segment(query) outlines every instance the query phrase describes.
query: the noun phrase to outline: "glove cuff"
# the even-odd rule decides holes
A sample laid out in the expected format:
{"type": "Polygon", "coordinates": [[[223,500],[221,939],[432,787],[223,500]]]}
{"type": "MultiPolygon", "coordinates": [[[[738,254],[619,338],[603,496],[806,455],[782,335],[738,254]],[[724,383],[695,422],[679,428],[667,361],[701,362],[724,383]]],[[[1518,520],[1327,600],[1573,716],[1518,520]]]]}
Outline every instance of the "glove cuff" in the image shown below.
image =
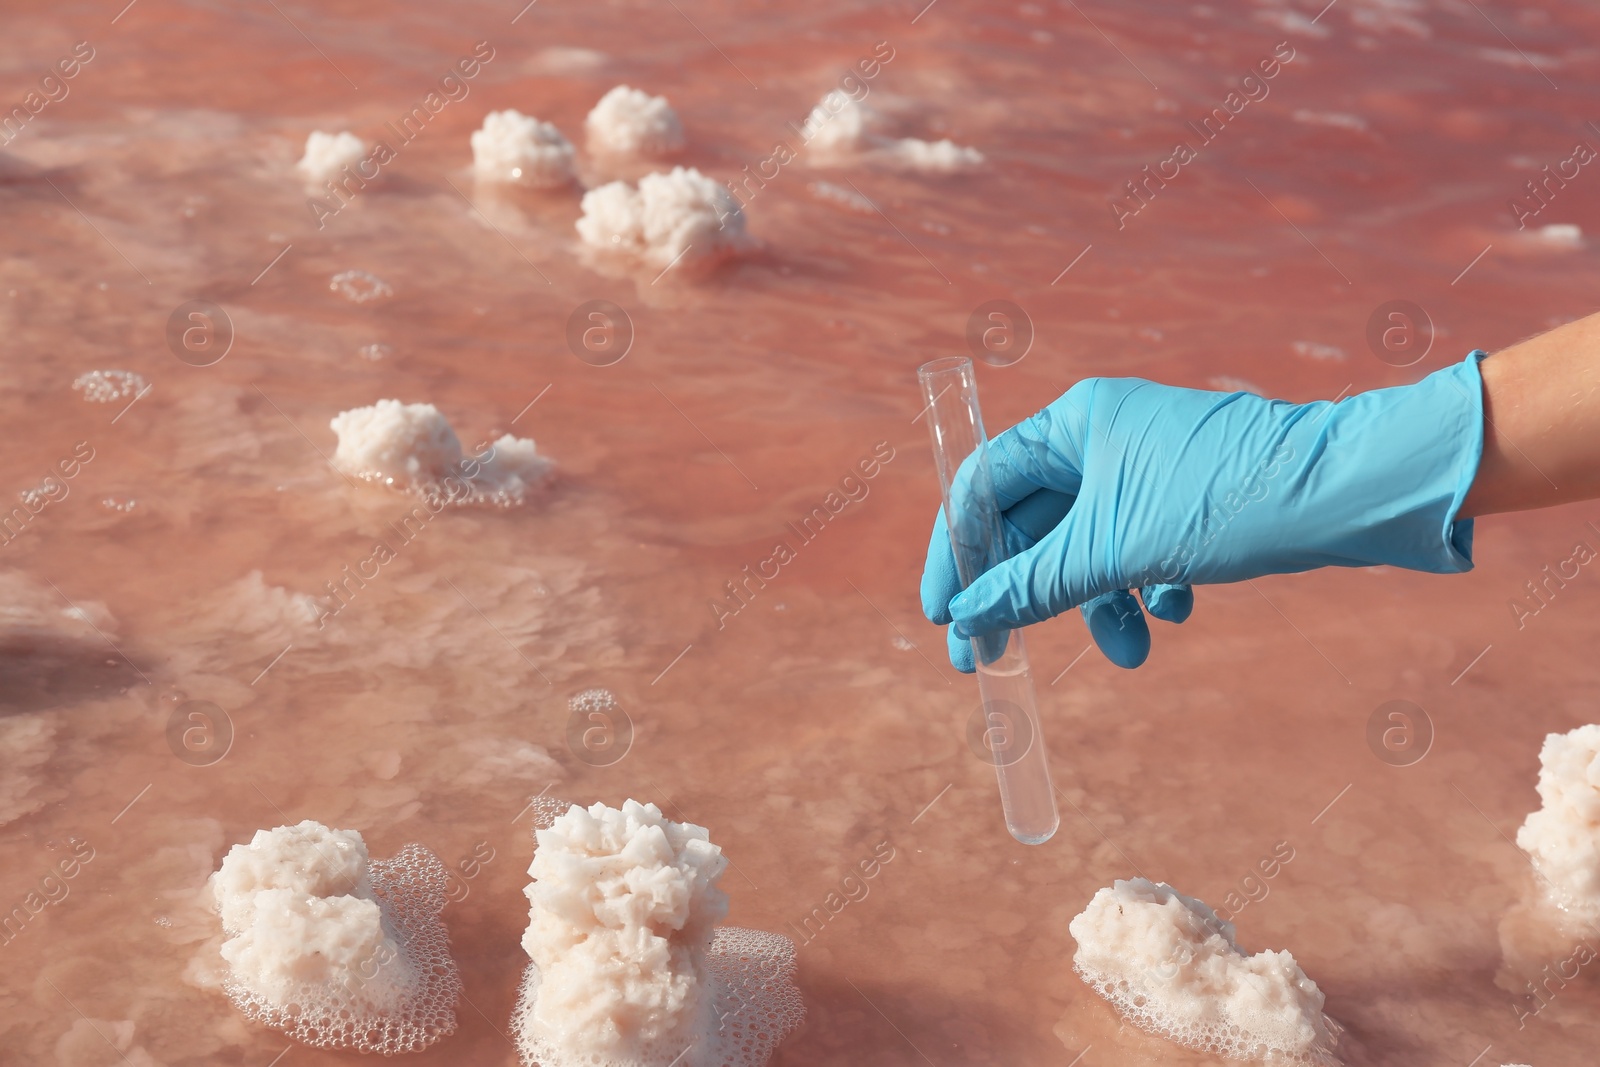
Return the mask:
{"type": "Polygon", "coordinates": [[[1436,371],[1415,384],[1363,393],[1340,405],[1338,417],[1330,420],[1328,449],[1338,448],[1338,438],[1354,435],[1383,442],[1388,461],[1364,480],[1366,522],[1340,547],[1350,563],[1391,565],[1430,573],[1459,573],[1472,569],[1473,520],[1456,518],[1476,477],[1484,442],[1483,388],[1479,364],[1488,353],[1475,349],[1460,363],[1436,371]]]}

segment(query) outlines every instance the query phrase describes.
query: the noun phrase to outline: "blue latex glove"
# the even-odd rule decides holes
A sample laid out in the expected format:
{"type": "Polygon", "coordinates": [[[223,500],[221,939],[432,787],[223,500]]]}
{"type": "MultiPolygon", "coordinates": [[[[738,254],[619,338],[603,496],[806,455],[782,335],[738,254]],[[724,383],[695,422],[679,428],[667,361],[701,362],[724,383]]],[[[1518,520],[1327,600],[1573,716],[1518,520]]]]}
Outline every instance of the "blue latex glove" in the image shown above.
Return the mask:
{"type": "MultiPolygon", "coordinates": [[[[1476,474],[1483,443],[1482,387],[1476,352],[1414,384],[1362,393],[1342,401],[1296,404],[1254,396],[1176,388],[1138,379],[1085,379],[1031,418],[995,437],[988,449],[992,480],[1013,557],[987,571],[961,593],[941,508],[931,539],[921,588],[924,613],[932,622],[949,625],[950,661],[963,672],[973,670],[970,637],[1026,626],[1080,606],[1098,646],[1119,666],[1137,666],[1149,651],[1149,630],[1129,590],[1138,589],[1150,615],[1181,622],[1193,607],[1190,585],[1227,582],[1329,566],[1387,565],[1439,574],[1471,569],[1472,521],[1455,519],[1476,474]]],[[[951,505],[962,516],[959,491],[951,505]]]]}

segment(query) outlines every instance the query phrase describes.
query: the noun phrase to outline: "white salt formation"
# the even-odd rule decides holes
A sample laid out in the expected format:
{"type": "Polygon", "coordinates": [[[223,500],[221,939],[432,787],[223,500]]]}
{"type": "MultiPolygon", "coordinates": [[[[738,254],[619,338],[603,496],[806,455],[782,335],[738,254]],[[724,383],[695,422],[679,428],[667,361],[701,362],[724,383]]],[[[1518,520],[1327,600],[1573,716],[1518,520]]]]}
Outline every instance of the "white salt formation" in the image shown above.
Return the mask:
{"type": "Polygon", "coordinates": [[[1085,910],[1068,926],[1078,945],[1073,962],[1079,975],[1137,1027],[1197,1050],[1230,1058],[1264,1060],[1271,1063],[1321,1065],[1337,1064],[1333,1054],[1338,1029],[1323,1013],[1324,996],[1286,951],[1265,951],[1249,956],[1236,945],[1233,925],[1220,920],[1206,904],[1139,877],[1099,890],[1085,910]]]}
{"type": "Polygon", "coordinates": [[[958,145],[948,139],[932,142],[916,138],[893,139],[871,134],[868,129],[874,115],[857,101],[837,89],[823,97],[808,115],[801,128],[801,134],[814,159],[823,164],[844,162],[855,156],[884,159],[895,165],[920,171],[948,173],[981,165],[986,159],[977,149],[958,145]]]}
{"type": "Polygon", "coordinates": [[[803,124],[801,132],[807,146],[812,151],[826,157],[846,156],[856,151],[865,143],[866,113],[857,101],[837,89],[823,97],[808,115],[803,124]]]}
{"type": "Polygon", "coordinates": [[[984,156],[975,148],[957,145],[948,139],[930,142],[914,138],[905,138],[886,145],[886,151],[894,161],[916,170],[947,173],[980,165],[984,162],[984,156]]]}
{"type": "Polygon", "coordinates": [[[471,135],[475,171],[479,178],[491,181],[514,183],[535,188],[556,188],[570,183],[574,177],[574,148],[554,125],[512,110],[490,112],[486,115],[483,127],[471,135]]]}
{"type": "Polygon", "coordinates": [[[598,250],[627,254],[664,269],[682,258],[704,263],[747,248],[753,243],[744,230],[744,217],[737,201],[727,189],[693,168],[676,167],[670,172],[645,175],[636,188],[623,181],[612,182],[585,193],[576,227],[584,243],[598,250]]]}
{"type": "Polygon", "coordinates": [[[628,800],[620,810],[597,804],[586,810],[575,805],[536,831],[537,848],[529,872],[530,922],[521,942],[532,959],[512,1024],[523,1061],[530,1067],[760,1067],[798,1022],[804,1011],[792,983],[795,950],[787,939],[751,931],[714,931],[715,923],[727,913],[727,896],[715,884],[728,863],[702,827],[667,820],[656,806],[628,800]]]}
{"type": "Polygon", "coordinates": [[[681,151],[686,143],[680,118],[663,96],[654,96],[625,85],[619,85],[607,92],[587,116],[585,124],[589,149],[593,153],[650,157],[663,157],[681,151]]]}
{"type": "Polygon", "coordinates": [[[363,839],[357,831],[337,830],[310,821],[258,832],[249,844],[234,845],[208,883],[226,935],[220,951],[229,968],[223,988],[242,1013],[313,1047],[392,1053],[422,1050],[455,1030],[454,1006],[461,986],[439,915],[445,903],[446,871],[440,862],[420,846],[410,845],[391,861],[370,863],[363,839]]]}
{"type": "Polygon", "coordinates": [[[367,407],[343,411],[329,423],[339,439],[332,461],[336,468],[352,476],[454,503],[490,503],[507,506],[523,503],[529,490],[546,476],[552,463],[537,453],[534,441],[505,434],[477,456],[465,456],[459,439],[442,413],[432,404],[406,404],[390,398],[367,407]]]}
{"type": "Polygon", "coordinates": [[[1530,855],[1554,903],[1588,918],[1600,918],[1600,725],[1589,724],[1563,734],[1548,734],[1539,753],[1541,765],[1536,788],[1542,802],[1541,808],[1528,816],[1517,835],[1517,845],[1530,855]]]}
{"type": "Polygon", "coordinates": [[[310,183],[317,184],[338,177],[343,168],[357,164],[365,157],[368,150],[367,145],[357,136],[349,132],[331,134],[315,130],[308,136],[304,154],[297,164],[297,168],[310,183]]]}
{"type": "Polygon", "coordinates": [[[1538,238],[1548,245],[1561,248],[1574,249],[1583,247],[1582,229],[1576,224],[1550,224],[1541,227],[1538,231],[1538,238]]]}

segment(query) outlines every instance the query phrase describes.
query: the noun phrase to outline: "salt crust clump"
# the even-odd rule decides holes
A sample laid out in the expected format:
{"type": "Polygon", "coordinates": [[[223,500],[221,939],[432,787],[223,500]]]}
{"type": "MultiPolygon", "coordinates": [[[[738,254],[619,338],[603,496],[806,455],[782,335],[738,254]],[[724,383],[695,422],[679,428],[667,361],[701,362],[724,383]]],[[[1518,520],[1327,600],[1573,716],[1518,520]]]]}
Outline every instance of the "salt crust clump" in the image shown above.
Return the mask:
{"type": "Polygon", "coordinates": [[[703,827],[667,820],[655,805],[628,800],[621,808],[572,806],[535,831],[537,846],[529,872],[530,922],[521,942],[532,959],[512,1023],[523,1063],[535,1067],[760,1067],[799,1021],[804,1009],[793,986],[794,946],[785,937],[744,930],[713,930],[727,910],[727,896],[715,884],[728,863],[703,827]]]}
{"type": "Polygon", "coordinates": [[[567,184],[574,179],[574,148],[555,126],[514,110],[488,112],[481,129],[471,134],[475,171],[479,177],[490,181],[509,182],[537,188],[556,188],[567,184]]]}
{"type": "Polygon", "coordinates": [[[624,181],[615,181],[587,192],[582,199],[582,215],[575,224],[581,239],[592,248],[626,254],[663,268],[683,257],[705,262],[748,248],[753,242],[744,230],[744,217],[736,198],[725,188],[693,168],[674,167],[672,171],[645,175],[636,188],[624,181]]]}
{"type": "Polygon", "coordinates": [[[1234,941],[1234,925],[1221,921],[1205,903],[1178,893],[1168,886],[1137,877],[1098,891],[1085,910],[1069,923],[1077,947],[1073,962],[1079,975],[1137,1027],[1200,1051],[1236,1059],[1255,1059],[1277,1064],[1333,1065],[1338,1029],[1323,1013],[1324,996],[1287,951],[1266,951],[1247,956],[1234,941]]]}
{"type": "Polygon", "coordinates": [[[1536,787],[1543,806],[1529,815],[1517,834],[1517,845],[1530,855],[1554,903],[1588,918],[1600,918],[1600,725],[1590,723],[1563,734],[1547,734],[1540,752],[1541,766],[1536,787]]]}
{"type": "Polygon", "coordinates": [[[222,987],[242,1013],[313,1047],[393,1053],[422,1050],[455,1030],[454,1005],[461,988],[439,912],[444,908],[447,871],[433,855],[417,845],[407,846],[391,861],[370,862],[361,834],[309,821],[257,832],[250,843],[233,846],[208,884],[226,936],[220,950],[229,970],[222,987]]]}
{"type": "Polygon", "coordinates": [[[934,172],[951,172],[980,165],[984,162],[984,156],[975,148],[957,145],[948,139],[932,142],[914,138],[906,138],[890,143],[886,150],[893,160],[913,169],[934,172]]]}
{"type": "Polygon", "coordinates": [[[523,503],[529,490],[546,476],[552,463],[537,453],[534,441],[505,434],[476,456],[465,456],[460,441],[442,413],[432,404],[405,404],[389,398],[371,406],[343,411],[329,422],[339,439],[332,463],[338,469],[352,476],[456,503],[490,503],[507,506],[523,503]]]}
{"type": "Polygon", "coordinates": [[[685,144],[684,132],[679,118],[665,97],[652,95],[625,85],[619,85],[607,92],[590,112],[585,123],[590,152],[649,157],[667,156],[682,150],[685,144]]]}
{"type": "Polygon", "coordinates": [[[369,147],[358,137],[349,131],[332,134],[314,130],[308,137],[304,154],[297,164],[297,168],[310,182],[319,184],[336,177],[347,166],[354,166],[366,156],[369,147]]]}
{"type": "Polygon", "coordinates": [[[986,159],[978,149],[958,145],[948,139],[932,142],[916,138],[894,139],[871,135],[867,129],[873,115],[857,101],[837,89],[823,97],[807,116],[800,131],[807,147],[821,163],[838,163],[857,155],[869,155],[884,159],[896,165],[920,171],[948,173],[981,165],[986,159]]]}

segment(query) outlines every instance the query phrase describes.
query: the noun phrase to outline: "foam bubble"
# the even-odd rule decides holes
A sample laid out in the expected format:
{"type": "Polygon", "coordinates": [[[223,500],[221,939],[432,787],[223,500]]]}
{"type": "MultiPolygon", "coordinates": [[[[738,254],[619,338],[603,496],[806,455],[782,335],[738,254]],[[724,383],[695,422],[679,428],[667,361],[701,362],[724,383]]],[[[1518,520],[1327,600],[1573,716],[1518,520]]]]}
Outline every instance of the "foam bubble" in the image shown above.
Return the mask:
{"type": "Polygon", "coordinates": [[[72,383],[72,389],[82,392],[86,401],[97,403],[111,403],[135,397],[147,387],[147,380],[140,374],[126,370],[107,369],[90,371],[78,376],[72,383]]]}
{"type": "Polygon", "coordinates": [[[651,157],[667,156],[682,150],[686,141],[681,121],[664,96],[654,96],[626,85],[619,85],[607,92],[588,114],[585,124],[590,152],[651,157]]]}
{"type": "Polygon", "coordinates": [[[703,264],[748,248],[754,243],[744,230],[745,222],[739,203],[726,188],[692,168],[676,167],[670,172],[648,174],[636,186],[618,180],[589,191],[582,199],[582,214],[575,226],[582,240],[592,248],[632,256],[663,268],[686,258],[703,264]]]}
{"type": "Polygon", "coordinates": [[[554,125],[510,109],[487,113],[482,128],[471,135],[475,172],[484,180],[514,183],[536,188],[556,188],[567,184],[574,179],[574,148],[554,125]]]}
{"type": "Polygon", "coordinates": [[[321,131],[313,131],[308,137],[303,156],[295,166],[311,183],[320,184],[338,176],[341,170],[347,166],[353,166],[364,158],[368,150],[367,145],[356,135],[347,131],[331,134],[321,131]]]}
{"type": "Polygon", "coordinates": [[[743,930],[712,930],[727,908],[727,897],[715,884],[727,864],[703,827],[666,820],[658,808],[629,800],[620,808],[570,806],[535,833],[538,844],[529,873],[530,922],[522,943],[532,958],[512,1021],[522,1060],[530,1067],[760,1067],[803,1017],[803,1005],[793,983],[794,945],[781,936],[743,930]]]}
{"type": "Polygon", "coordinates": [[[476,457],[467,457],[454,430],[441,412],[432,404],[405,404],[389,398],[371,406],[343,411],[329,423],[340,439],[331,463],[339,470],[362,479],[454,503],[490,503],[506,507],[524,502],[529,490],[545,478],[552,464],[548,458],[538,455],[534,441],[506,434],[493,442],[490,450],[476,457]]]}
{"type": "Polygon", "coordinates": [[[330,289],[338,292],[353,302],[360,304],[383,300],[393,296],[393,288],[380,278],[366,271],[352,269],[335,274],[330,281],[330,289]]]}
{"type": "Polygon", "coordinates": [[[1600,918],[1600,725],[1590,723],[1563,734],[1547,734],[1540,751],[1541,765],[1536,788],[1543,804],[1540,809],[1529,814],[1517,835],[1517,845],[1530,855],[1554,903],[1578,914],[1600,918]]]}
{"type": "Polygon", "coordinates": [[[446,900],[447,870],[422,846],[408,845],[389,861],[368,861],[365,844],[357,831],[331,829],[309,820],[296,825],[258,832],[248,845],[234,845],[209,883],[227,938],[219,949],[229,968],[222,988],[243,1014],[312,1047],[392,1054],[422,1050],[455,1030],[454,1007],[461,985],[440,915],[446,900]]]}
{"type": "Polygon", "coordinates": [[[1078,945],[1073,962],[1080,976],[1134,1025],[1188,1047],[1226,1057],[1322,1067],[1339,1063],[1334,1054],[1339,1028],[1322,1013],[1324,996],[1286,951],[1265,951],[1249,956],[1235,943],[1233,925],[1220,920],[1205,903],[1178,893],[1168,886],[1137,877],[1100,890],[1069,928],[1078,945]]]}

